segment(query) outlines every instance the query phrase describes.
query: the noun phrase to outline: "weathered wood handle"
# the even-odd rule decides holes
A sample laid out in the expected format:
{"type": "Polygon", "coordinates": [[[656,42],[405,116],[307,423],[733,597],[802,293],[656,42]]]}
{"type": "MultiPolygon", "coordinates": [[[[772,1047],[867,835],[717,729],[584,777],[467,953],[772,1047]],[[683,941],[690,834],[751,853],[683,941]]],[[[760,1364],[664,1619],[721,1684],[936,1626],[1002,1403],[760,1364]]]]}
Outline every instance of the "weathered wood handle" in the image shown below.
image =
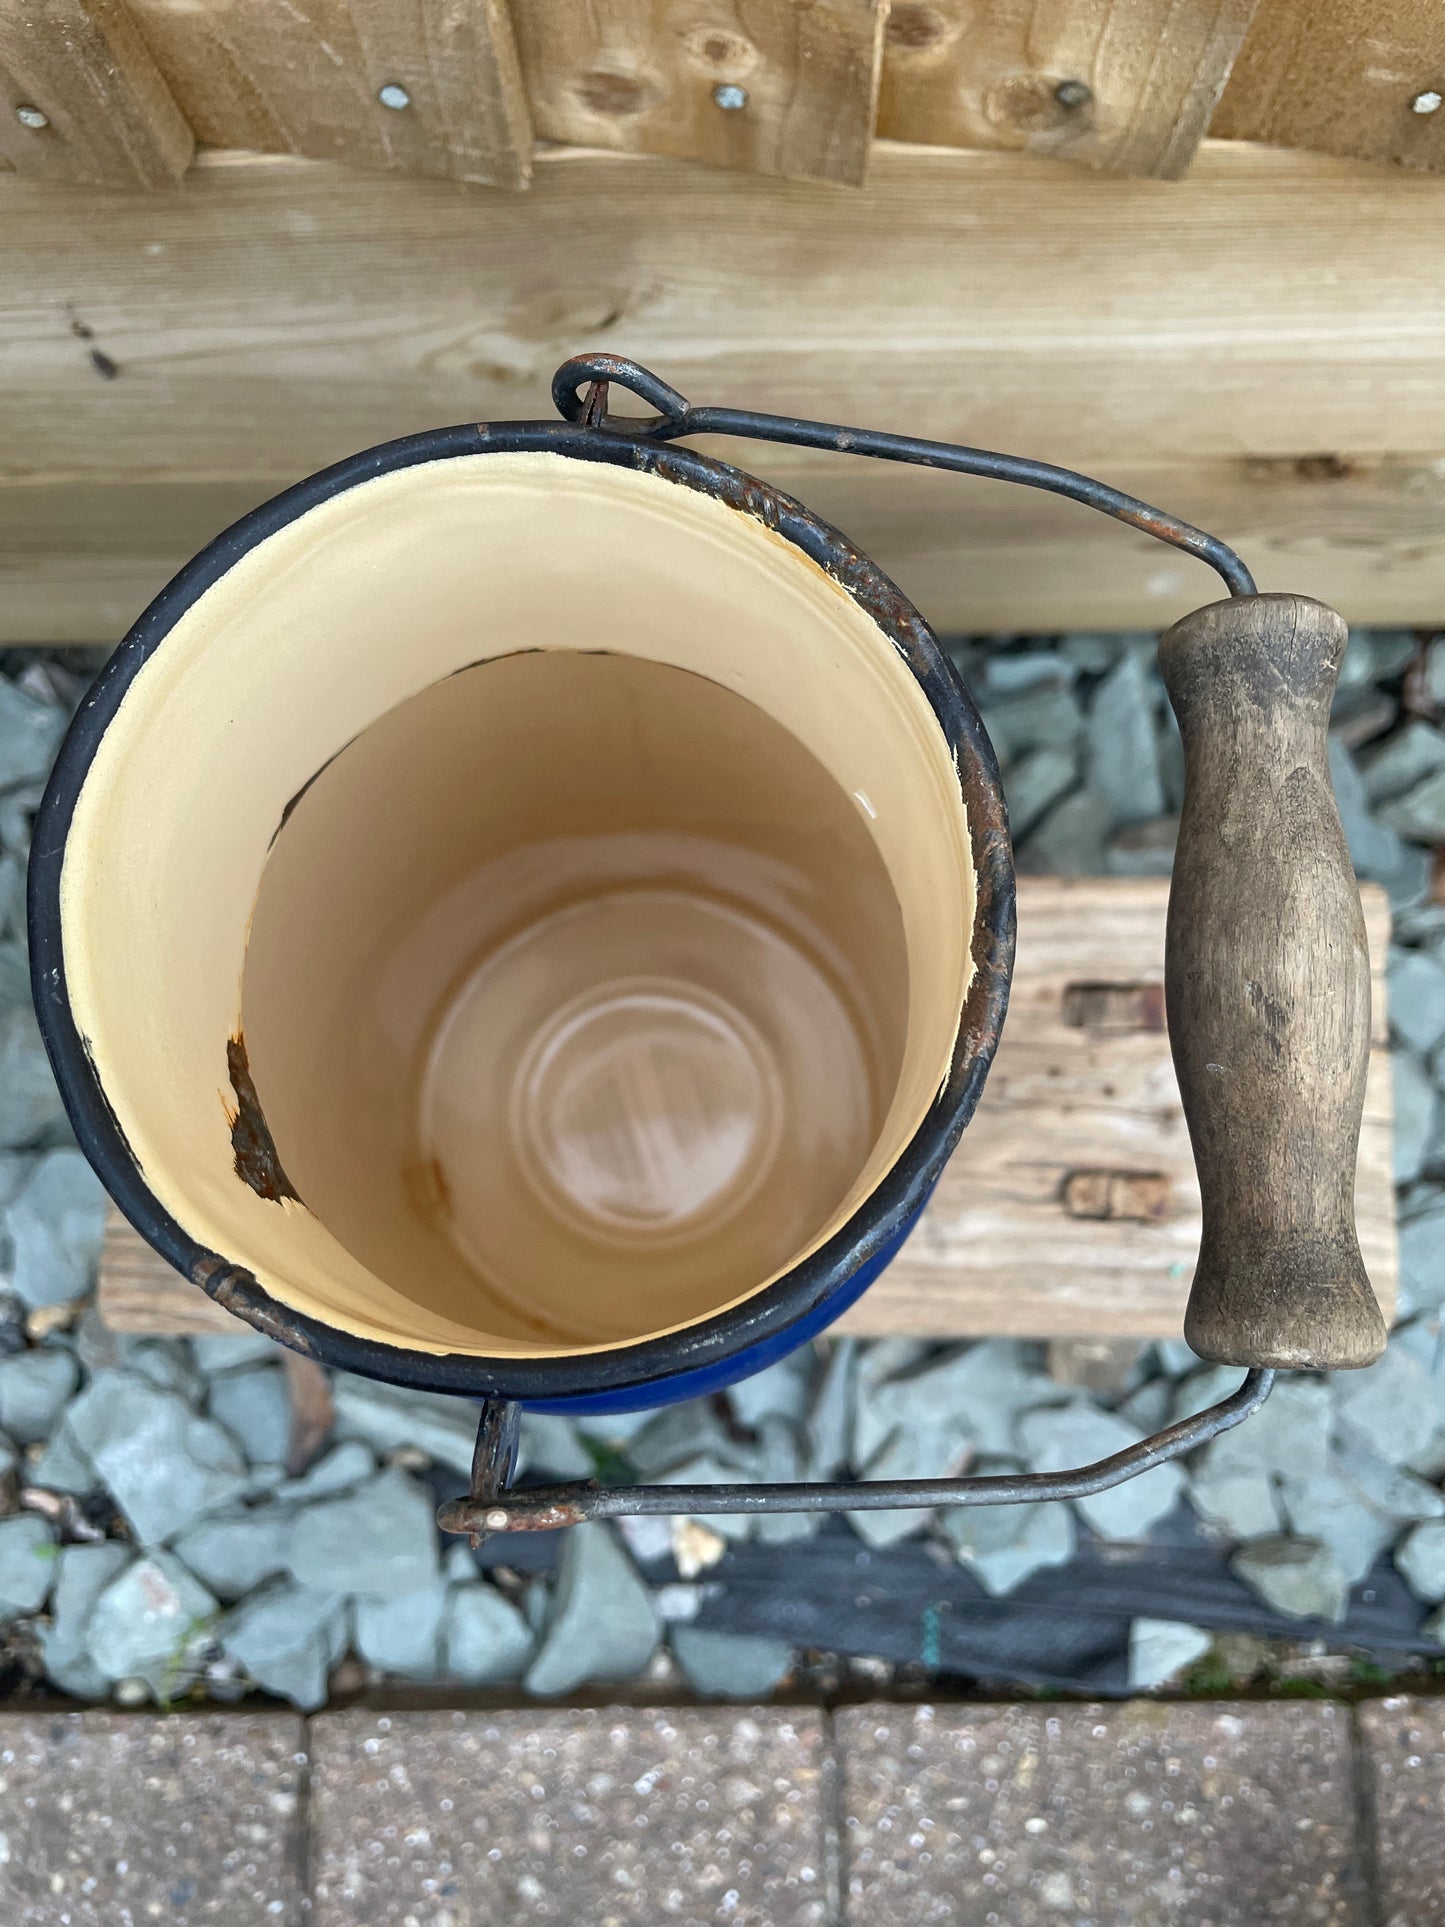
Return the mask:
{"type": "Polygon", "coordinates": [[[1202,1191],[1204,1233],[1184,1326],[1189,1345],[1204,1358],[1251,1367],[1341,1368],[1366,1365],[1384,1349],[1385,1328],[1359,1253],[1353,1210],[1355,1172],[1369,1050],[1370,974],[1362,908],[1330,781],[1327,757],[1328,714],[1348,631],[1340,615],[1318,602],[1294,595],[1258,595],[1209,605],[1177,623],[1160,642],[1160,665],[1186,748],[1185,796],[1168,911],[1165,995],[1171,1044],[1202,1191]]]}

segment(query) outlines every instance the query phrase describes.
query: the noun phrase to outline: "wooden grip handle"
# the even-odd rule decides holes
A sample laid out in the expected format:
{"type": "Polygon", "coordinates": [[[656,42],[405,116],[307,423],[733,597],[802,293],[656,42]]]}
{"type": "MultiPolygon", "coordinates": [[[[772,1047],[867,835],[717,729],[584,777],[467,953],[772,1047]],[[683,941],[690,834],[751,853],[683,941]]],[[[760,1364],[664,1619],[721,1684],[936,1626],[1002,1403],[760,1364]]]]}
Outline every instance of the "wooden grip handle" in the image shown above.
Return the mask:
{"type": "Polygon", "coordinates": [[[1325,605],[1293,595],[1262,595],[1213,604],[1180,621],[1161,639],[1160,666],[1184,738],[1185,796],[1168,911],[1166,997],[1170,1039],[1202,1192],[1204,1232],[1185,1322],[1186,1338],[1202,1357],[1250,1367],[1340,1368],[1366,1365],[1384,1349],[1385,1328],[1360,1257],[1353,1216],[1355,1170],[1369,1049],[1370,975],[1362,908],[1330,781],[1327,758],[1328,712],[1347,636],[1345,621],[1325,605]]]}

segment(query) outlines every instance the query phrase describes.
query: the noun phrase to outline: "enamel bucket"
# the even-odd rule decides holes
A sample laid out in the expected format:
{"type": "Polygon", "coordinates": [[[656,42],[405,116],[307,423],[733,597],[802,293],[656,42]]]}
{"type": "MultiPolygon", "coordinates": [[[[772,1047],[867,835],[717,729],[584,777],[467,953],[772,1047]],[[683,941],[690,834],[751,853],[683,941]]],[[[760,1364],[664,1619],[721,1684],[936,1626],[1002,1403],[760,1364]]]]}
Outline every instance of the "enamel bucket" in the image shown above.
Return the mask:
{"type": "Polygon", "coordinates": [[[324,1363],[401,1384],[564,1411],[641,1409],[718,1388],[769,1364],[825,1328],[877,1277],[907,1235],[974,1110],[1004,1017],[1014,940],[1013,874],[996,762],[974,706],[924,620],[878,569],[791,499],[703,455],[556,422],[445,429],[372,449],[293,488],[222,534],[158,596],[107,664],[66,739],[37,826],[31,885],[33,977],[41,1025],[79,1141],[123,1213],[158,1252],[233,1314],[324,1363]]]}

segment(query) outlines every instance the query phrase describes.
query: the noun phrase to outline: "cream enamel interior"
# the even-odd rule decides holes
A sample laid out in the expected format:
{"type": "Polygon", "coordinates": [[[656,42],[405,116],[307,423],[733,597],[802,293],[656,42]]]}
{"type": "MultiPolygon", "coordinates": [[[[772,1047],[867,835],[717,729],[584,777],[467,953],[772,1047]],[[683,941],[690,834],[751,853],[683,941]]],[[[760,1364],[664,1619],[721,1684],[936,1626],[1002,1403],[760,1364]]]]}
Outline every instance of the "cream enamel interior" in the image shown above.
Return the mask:
{"type": "MultiPolygon", "coordinates": [[[[884,634],[826,574],[757,522],[702,493],[651,476],[540,452],[454,459],[386,473],[317,506],[248,552],[188,610],[136,676],[98,747],[75,807],[62,876],[62,934],[72,1014],[149,1189],[199,1244],[248,1269],[278,1301],[353,1335],[421,1351],[539,1356],[609,1347],[538,1342],[427,1305],[359,1262],[304,1205],[259,1198],[234,1171],[226,1043],[238,1029],[248,928],[267,854],[287,804],[369,725],[460,669],[528,649],[602,651],[671,664],[747,698],[807,747],[863,813],[896,893],[907,957],[907,1014],[900,1071],[881,1131],[847,1196],[790,1264],[827,1240],[874,1188],[916,1130],[947,1072],[968,977],[976,896],[963,803],[947,746],[918,685],[884,634]]],[[[711,1305],[623,1344],[726,1308],[711,1305]]],[[[729,1302],[763,1289],[775,1270],[729,1302]]]]}

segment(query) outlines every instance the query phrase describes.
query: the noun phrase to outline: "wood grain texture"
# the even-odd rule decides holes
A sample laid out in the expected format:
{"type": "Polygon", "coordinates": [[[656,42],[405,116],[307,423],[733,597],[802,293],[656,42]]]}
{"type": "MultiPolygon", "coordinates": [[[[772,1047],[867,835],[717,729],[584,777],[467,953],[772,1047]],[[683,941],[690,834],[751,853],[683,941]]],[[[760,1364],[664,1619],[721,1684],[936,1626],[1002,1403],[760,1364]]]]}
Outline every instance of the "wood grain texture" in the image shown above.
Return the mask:
{"type": "Polygon", "coordinates": [[[512,0],[517,36],[539,135],[587,146],[685,157],[732,169],[850,184],[863,181],[874,128],[887,0],[634,0],[512,0]],[[746,101],[730,110],[715,98],[718,87],[741,89],[746,101]]]}
{"type": "Polygon", "coordinates": [[[1256,0],[1008,0],[894,0],[887,25],[878,125],[883,137],[961,147],[1021,150],[1132,174],[1178,179],[1186,172],[1209,123],[1255,9],[1256,0]]]}
{"type": "MultiPolygon", "coordinates": [[[[885,1274],[841,1320],[838,1329],[871,1336],[1013,1334],[1050,1337],[1178,1337],[1199,1237],[1199,1192],[1164,1030],[1081,1026],[1066,1019],[1065,993],[1073,982],[1145,982],[1162,986],[1167,885],[1157,880],[1021,878],[1019,884],[1020,945],[1011,1008],[982,1103],[917,1230],[885,1274]],[[1069,1212],[1065,1195],[1073,1173],[1099,1170],[1167,1185],[1167,1209],[1144,1217],[1079,1217],[1069,1212]]],[[[1356,1200],[1362,1246],[1387,1316],[1394,1304],[1396,1267],[1383,966],[1390,917],[1383,893],[1372,886],[1364,892],[1375,984],[1373,1039],[1356,1200]]],[[[150,1251],[116,1214],[111,1215],[101,1269],[101,1310],[115,1329],[157,1331],[234,1329],[235,1321],[150,1251]]]]}
{"type": "Polygon", "coordinates": [[[1445,93],[1445,8],[1434,0],[1311,0],[1311,5],[1263,4],[1258,10],[1212,124],[1214,134],[1438,171],[1445,168],[1445,110],[1417,114],[1411,104],[1421,93],[1445,93]]]}
{"type": "Polygon", "coordinates": [[[1299,596],[1258,596],[1211,604],[1175,625],[1160,642],[1160,668],[1184,738],[1185,793],[1168,916],[1166,987],[1170,1039],[1202,1189],[1204,1234],[1184,1331],[1200,1356],[1247,1366],[1328,1369],[1366,1365],[1382,1352],[1387,1334],[1362,1264],[1353,1218],[1353,1193],[1370,1039],[1370,960],[1360,900],[1332,791],[1326,753],[1330,706],[1349,633],[1341,616],[1299,596]]]}
{"type": "MultiPolygon", "coordinates": [[[[365,445],[449,421],[550,415],[550,372],[566,354],[599,346],[635,354],[697,400],[769,408],[971,441],[1079,465],[1235,541],[1266,586],[1319,595],[1356,621],[1433,622],[1445,611],[1445,280],[1434,266],[1445,240],[1445,181],[1311,156],[1210,142],[1177,187],[1098,176],[1013,155],[879,148],[867,186],[853,194],[638,157],[544,154],[526,198],[274,157],[203,154],[177,193],[159,201],[0,179],[0,626],[7,641],[114,637],[200,542],[265,496],[365,445]],[[119,371],[98,373],[92,347],[119,371]]],[[[1031,491],[844,457],[729,444],[717,451],[780,482],[858,541],[939,623],[956,628],[1161,627],[1215,593],[1208,571],[1087,510],[1031,491]]]]}
{"type": "Polygon", "coordinates": [[[194,135],[121,0],[0,0],[0,155],[17,174],[37,180],[148,188],[169,187],[184,173],[194,155],[194,135]],[[23,109],[39,110],[48,124],[28,128],[16,116],[23,109]]]}
{"type": "Polygon", "coordinates": [[[530,179],[532,142],[530,117],[506,0],[299,0],[280,7],[257,6],[250,0],[201,0],[200,4],[175,5],[174,0],[128,0],[132,13],[199,138],[215,146],[290,153],[375,168],[517,188],[530,179]],[[398,111],[379,102],[380,88],[400,84],[411,100],[398,111]]]}

